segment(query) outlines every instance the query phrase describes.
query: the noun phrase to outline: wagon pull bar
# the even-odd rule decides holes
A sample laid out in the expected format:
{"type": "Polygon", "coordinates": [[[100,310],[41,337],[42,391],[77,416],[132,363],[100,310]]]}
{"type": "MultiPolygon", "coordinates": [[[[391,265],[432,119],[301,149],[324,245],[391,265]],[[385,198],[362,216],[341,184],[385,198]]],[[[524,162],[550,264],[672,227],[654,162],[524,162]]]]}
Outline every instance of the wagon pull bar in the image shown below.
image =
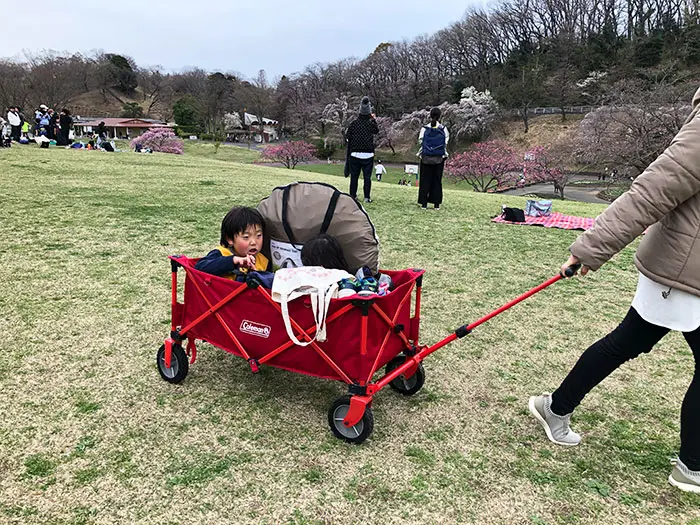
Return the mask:
{"type": "Polygon", "coordinates": [[[441,341],[431,346],[423,348],[419,353],[407,359],[404,364],[398,367],[377,382],[376,386],[377,390],[382,388],[392,381],[411,367],[425,359],[428,355],[459,338],[466,336],[475,328],[526,299],[564,278],[568,278],[574,276],[580,267],[580,263],[571,266],[564,271],[558,274],[499,308],[476,321],[468,325],[464,325],[458,328],[451,334],[441,341]]]}
{"type": "Polygon", "coordinates": [[[581,265],[577,264],[566,269],[566,271],[560,273],[534,288],[509,302],[496,310],[476,321],[468,325],[464,325],[458,328],[455,332],[456,337],[460,338],[470,333],[473,329],[528,298],[564,278],[569,278],[576,274],[581,265]]]}

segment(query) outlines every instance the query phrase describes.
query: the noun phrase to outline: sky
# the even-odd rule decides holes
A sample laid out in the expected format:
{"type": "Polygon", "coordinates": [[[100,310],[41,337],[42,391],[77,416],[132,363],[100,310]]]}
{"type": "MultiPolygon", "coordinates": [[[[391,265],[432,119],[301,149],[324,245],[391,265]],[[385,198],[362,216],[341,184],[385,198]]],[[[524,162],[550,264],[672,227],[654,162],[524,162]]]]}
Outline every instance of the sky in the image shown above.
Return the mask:
{"type": "MultiPolygon", "coordinates": [[[[82,2],[77,5],[47,11],[45,30],[28,29],[24,24],[3,23],[0,57],[21,59],[24,51],[35,52],[46,50],[71,53],[98,50],[131,56],[140,67],[160,65],[172,73],[191,67],[199,67],[208,71],[237,72],[251,79],[263,68],[270,78],[303,70],[305,66],[318,62],[329,62],[349,57],[366,57],[380,42],[412,39],[422,34],[431,34],[460,19],[471,6],[482,7],[484,0],[354,0],[349,2],[321,0],[218,0],[120,0],[115,1],[82,2]]],[[[8,21],[17,16],[18,3],[12,0],[0,0],[0,20],[8,21]]]]}

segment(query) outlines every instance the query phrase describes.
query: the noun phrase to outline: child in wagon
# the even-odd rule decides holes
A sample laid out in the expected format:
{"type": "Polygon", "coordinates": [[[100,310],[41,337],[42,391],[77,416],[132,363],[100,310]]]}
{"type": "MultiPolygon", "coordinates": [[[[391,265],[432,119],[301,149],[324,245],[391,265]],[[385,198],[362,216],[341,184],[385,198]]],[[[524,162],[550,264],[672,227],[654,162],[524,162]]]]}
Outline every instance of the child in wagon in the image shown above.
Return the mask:
{"type": "Polygon", "coordinates": [[[271,262],[261,251],[264,238],[264,220],[258,211],[254,208],[237,206],[232,208],[222,220],[220,245],[196,263],[195,269],[211,274],[236,280],[237,274],[246,273],[250,270],[261,271],[273,271],[271,262]]]}

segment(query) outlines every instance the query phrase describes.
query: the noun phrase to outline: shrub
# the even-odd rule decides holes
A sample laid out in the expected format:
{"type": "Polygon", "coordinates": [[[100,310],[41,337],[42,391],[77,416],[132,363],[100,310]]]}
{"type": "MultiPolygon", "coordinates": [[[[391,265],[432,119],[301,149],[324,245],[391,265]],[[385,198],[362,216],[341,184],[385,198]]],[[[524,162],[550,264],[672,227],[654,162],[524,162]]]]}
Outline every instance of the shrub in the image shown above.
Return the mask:
{"type": "Polygon", "coordinates": [[[132,140],[130,144],[131,149],[138,145],[150,148],[154,151],[166,153],[179,154],[183,154],[183,141],[176,136],[172,129],[165,127],[158,127],[150,129],[140,136],[132,140]]]}
{"type": "Polygon", "coordinates": [[[130,102],[123,105],[121,116],[127,118],[138,118],[143,116],[143,109],[138,103],[134,102],[130,102]]]}
{"type": "Polygon", "coordinates": [[[315,149],[313,145],[303,141],[293,141],[280,144],[267,146],[263,151],[262,158],[281,163],[289,169],[293,169],[300,162],[308,162],[315,159],[315,149]]]}

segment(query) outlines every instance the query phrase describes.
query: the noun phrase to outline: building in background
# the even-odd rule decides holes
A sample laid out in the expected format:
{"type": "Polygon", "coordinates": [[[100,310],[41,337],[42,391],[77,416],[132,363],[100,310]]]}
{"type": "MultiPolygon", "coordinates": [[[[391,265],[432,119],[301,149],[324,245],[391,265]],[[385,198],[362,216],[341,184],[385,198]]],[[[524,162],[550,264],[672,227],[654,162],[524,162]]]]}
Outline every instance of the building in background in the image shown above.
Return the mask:
{"type": "Polygon", "coordinates": [[[162,121],[153,119],[141,118],[93,118],[95,117],[83,118],[77,117],[74,122],[75,137],[93,134],[100,122],[104,122],[110,136],[110,138],[127,139],[132,139],[139,136],[149,129],[159,127],[167,127],[172,128],[173,126],[162,121]]]}

